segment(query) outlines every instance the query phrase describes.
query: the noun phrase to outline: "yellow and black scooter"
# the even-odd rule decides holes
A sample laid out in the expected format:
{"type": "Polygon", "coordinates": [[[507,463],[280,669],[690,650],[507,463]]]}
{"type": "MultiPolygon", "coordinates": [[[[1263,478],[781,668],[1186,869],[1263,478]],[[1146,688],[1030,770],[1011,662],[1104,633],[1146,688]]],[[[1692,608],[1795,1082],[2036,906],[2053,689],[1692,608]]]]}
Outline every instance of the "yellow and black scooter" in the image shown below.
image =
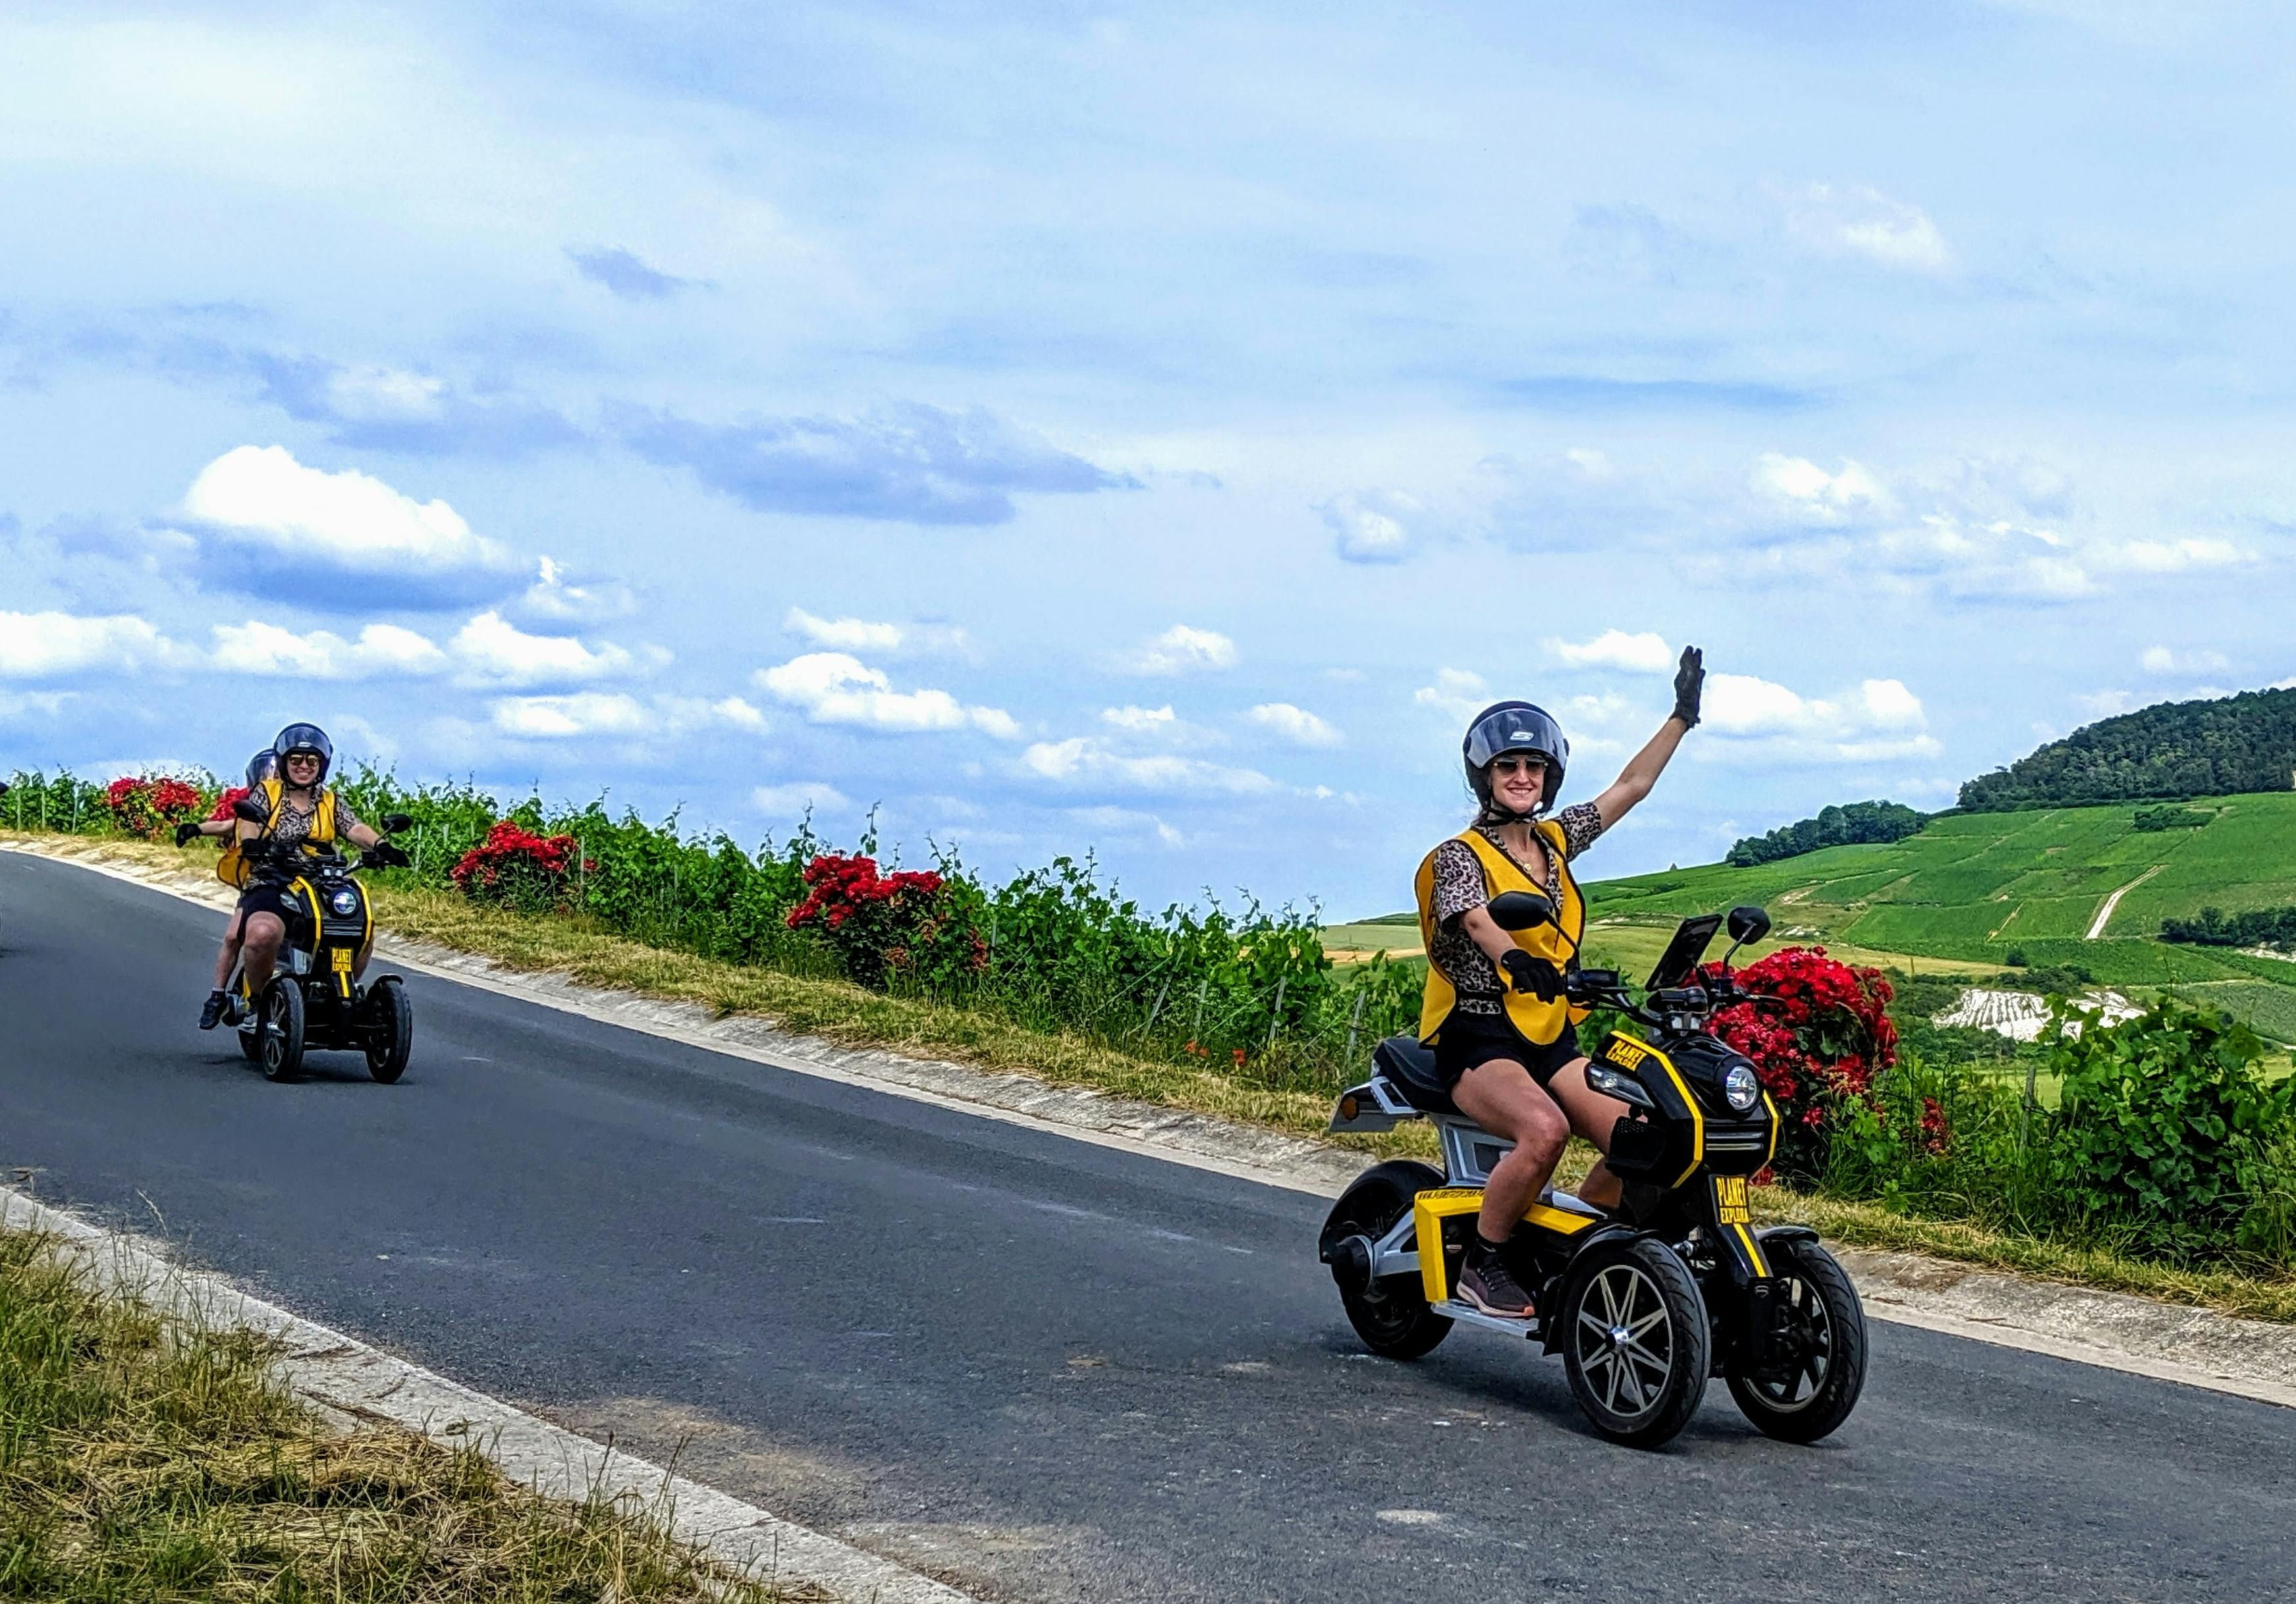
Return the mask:
{"type": "MultiPolygon", "coordinates": [[[[1710,1375],[1724,1376],[1739,1408],[1767,1436],[1804,1444],[1827,1436],[1850,1415],[1863,1387],[1866,1347],[1863,1307],[1847,1274],[1807,1227],[1754,1228],[1749,1212],[1748,1181],[1775,1157],[1780,1117],[1749,1061],[1703,1029],[1713,1010],[1744,998],[1725,962],[1702,980],[1699,964],[1724,918],[1707,914],[1684,921],[1636,1002],[1616,971],[1577,969],[1558,978],[1573,1003],[1617,1009],[1650,1032],[1647,1039],[1613,1031],[1589,1052],[1587,1083],[1628,1106],[1614,1129],[1608,1165],[1626,1183],[1620,1208],[1607,1212],[1555,1190],[1533,1203],[1509,1242],[1508,1267],[1537,1301],[1533,1322],[1492,1317],[1451,1296],[1488,1174],[1511,1146],[1460,1114],[1436,1076],[1432,1053],[1410,1036],[1390,1037],[1375,1049],[1372,1078],[1341,1097],[1330,1129],[1374,1133],[1423,1116],[1436,1123],[1445,1170],[1406,1159],[1379,1164],[1357,1180],[1333,1207],[1319,1240],[1352,1326],[1376,1354],[1417,1359],[1462,1324],[1533,1341],[1562,1356],[1571,1392],[1597,1433],[1620,1444],[1651,1447],[1673,1438],[1697,1412],[1710,1375]]],[[[1553,920],[1545,896],[1510,891],[1488,904],[1493,921],[1516,930],[1553,920]]],[[[1731,953],[1770,928],[1763,910],[1741,906],[1728,916],[1731,953]]]]}
{"type": "MultiPolygon", "coordinates": [[[[375,853],[353,863],[333,847],[270,848],[258,839],[242,845],[252,872],[280,879],[290,921],[273,978],[259,996],[250,995],[242,962],[228,986],[242,1052],[275,1083],[299,1076],[308,1050],[360,1051],[373,1080],[396,1083],[407,1067],[414,1031],[413,1011],[400,977],[388,974],[362,986],[354,973],[357,953],[373,939],[373,914],[365,889],[353,876],[375,853]]],[[[268,824],[269,814],[260,798],[248,798],[236,805],[239,816],[259,825],[268,824]]],[[[386,836],[411,822],[403,814],[381,818],[377,828],[386,836]]]]}

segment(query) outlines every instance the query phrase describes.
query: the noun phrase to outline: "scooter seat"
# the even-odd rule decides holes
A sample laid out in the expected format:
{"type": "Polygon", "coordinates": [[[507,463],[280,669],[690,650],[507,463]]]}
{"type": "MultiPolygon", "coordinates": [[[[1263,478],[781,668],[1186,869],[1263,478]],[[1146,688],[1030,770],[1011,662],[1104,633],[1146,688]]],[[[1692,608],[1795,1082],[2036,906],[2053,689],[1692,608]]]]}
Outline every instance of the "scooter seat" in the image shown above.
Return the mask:
{"type": "Polygon", "coordinates": [[[1374,1067],[1413,1108],[1425,1114],[1456,1116],[1460,1113],[1440,1080],[1432,1051],[1410,1035],[1394,1035],[1380,1041],[1373,1054],[1374,1067]]]}

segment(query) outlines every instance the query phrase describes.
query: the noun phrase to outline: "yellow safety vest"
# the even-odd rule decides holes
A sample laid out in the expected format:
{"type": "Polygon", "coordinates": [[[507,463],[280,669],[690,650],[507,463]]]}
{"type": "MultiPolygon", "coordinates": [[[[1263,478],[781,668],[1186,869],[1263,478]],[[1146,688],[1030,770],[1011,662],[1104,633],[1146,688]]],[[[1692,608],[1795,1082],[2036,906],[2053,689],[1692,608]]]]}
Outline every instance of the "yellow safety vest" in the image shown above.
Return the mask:
{"type": "MultiPolygon", "coordinates": [[[[1550,855],[1562,895],[1556,922],[1510,933],[1516,945],[1562,970],[1575,956],[1585,926],[1585,904],[1567,863],[1563,832],[1559,823],[1545,819],[1531,825],[1550,855]]],[[[1434,852],[1430,853],[1418,869],[1415,883],[1421,932],[1431,960],[1423,998],[1420,1039],[1431,1045],[1456,1007],[1456,989],[1432,961],[1436,924],[1433,910],[1434,852]]],[[[1571,1007],[1560,996],[1551,1002],[1512,989],[1502,972],[1504,1006],[1508,1022],[1529,1044],[1547,1045],[1560,1039],[1566,1024],[1575,1024],[1587,1016],[1587,1009],[1571,1007]]],[[[1547,896],[1549,888],[1534,882],[1513,859],[1472,828],[1456,837],[1473,849],[1483,872],[1487,898],[1509,891],[1527,891],[1547,896]]]]}
{"type": "MultiPolygon", "coordinates": [[[[320,788],[310,828],[303,842],[304,848],[315,852],[316,848],[332,845],[337,838],[337,801],[332,788],[320,788]]],[[[258,792],[266,800],[269,815],[263,831],[266,836],[277,826],[283,804],[284,782],[275,777],[262,782],[258,792]]],[[[240,880],[230,883],[244,884],[246,871],[242,863],[240,880]]],[[[238,855],[236,845],[226,859],[238,855]]]]}

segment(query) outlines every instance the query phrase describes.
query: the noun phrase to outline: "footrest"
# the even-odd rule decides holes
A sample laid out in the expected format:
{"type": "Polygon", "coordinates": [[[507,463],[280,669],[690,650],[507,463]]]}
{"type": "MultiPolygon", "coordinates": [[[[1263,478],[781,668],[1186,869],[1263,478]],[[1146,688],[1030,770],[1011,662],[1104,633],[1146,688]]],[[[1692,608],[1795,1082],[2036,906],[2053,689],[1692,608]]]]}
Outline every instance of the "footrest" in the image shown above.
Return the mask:
{"type": "Polygon", "coordinates": [[[1520,1320],[1494,1316],[1453,1297],[1431,1305],[1433,1312],[1459,1323],[1480,1328],[1523,1339],[1536,1338],[1539,1323],[1536,1319],[1520,1320]]]}

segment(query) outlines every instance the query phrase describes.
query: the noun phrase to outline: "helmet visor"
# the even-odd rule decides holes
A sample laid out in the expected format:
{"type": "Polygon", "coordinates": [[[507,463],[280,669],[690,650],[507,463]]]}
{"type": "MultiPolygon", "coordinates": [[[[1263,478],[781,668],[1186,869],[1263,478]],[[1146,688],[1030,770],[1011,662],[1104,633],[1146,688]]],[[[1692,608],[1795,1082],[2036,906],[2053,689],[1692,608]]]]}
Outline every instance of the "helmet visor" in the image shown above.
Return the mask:
{"type": "Polygon", "coordinates": [[[1468,732],[1464,752],[1469,765],[1480,771],[1503,752],[1523,752],[1543,756],[1551,770],[1567,765],[1569,746],[1555,721],[1541,708],[1523,704],[1496,707],[1479,717],[1468,732]]]}

